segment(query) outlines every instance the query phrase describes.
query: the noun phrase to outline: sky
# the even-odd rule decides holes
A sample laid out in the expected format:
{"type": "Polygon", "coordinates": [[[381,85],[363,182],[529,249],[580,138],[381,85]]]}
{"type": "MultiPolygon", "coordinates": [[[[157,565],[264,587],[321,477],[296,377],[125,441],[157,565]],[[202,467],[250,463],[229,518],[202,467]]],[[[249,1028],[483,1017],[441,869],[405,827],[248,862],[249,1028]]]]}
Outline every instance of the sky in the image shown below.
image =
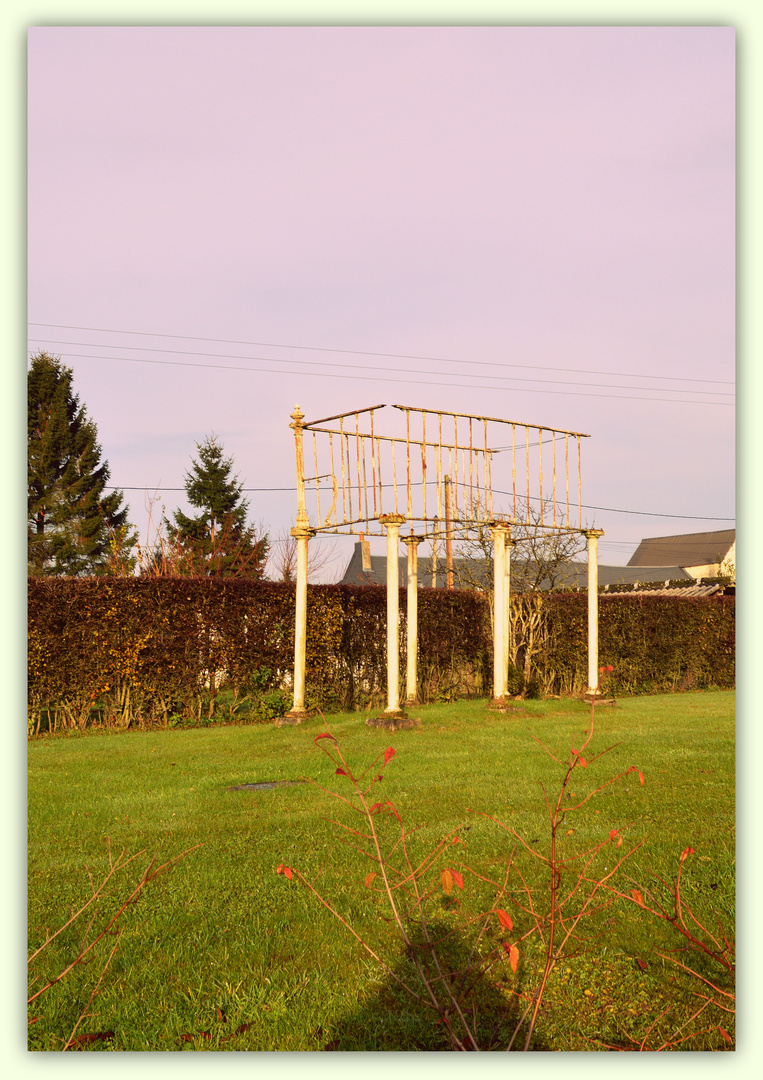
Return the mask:
{"type": "MultiPolygon", "coordinates": [[[[142,542],[151,537],[149,514],[188,508],[182,487],[197,444],[214,432],[232,457],[250,502],[250,519],[275,537],[288,531],[297,513],[291,412],[298,402],[308,420],[384,402],[484,415],[585,433],[582,498],[587,525],[605,530],[598,552],[602,564],[624,565],[642,538],[735,526],[735,31],[730,26],[361,26],[117,27],[33,26],[28,34],[28,352],[51,351],[69,367],[142,542]]],[[[342,570],[352,543],[342,539],[328,574],[342,570]]]]}

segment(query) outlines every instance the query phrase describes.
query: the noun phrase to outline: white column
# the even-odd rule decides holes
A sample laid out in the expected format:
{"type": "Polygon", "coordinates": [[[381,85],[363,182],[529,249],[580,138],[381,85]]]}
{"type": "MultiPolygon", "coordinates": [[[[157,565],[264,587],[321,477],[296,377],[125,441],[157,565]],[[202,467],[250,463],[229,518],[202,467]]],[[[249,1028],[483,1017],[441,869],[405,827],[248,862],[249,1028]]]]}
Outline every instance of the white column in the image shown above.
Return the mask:
{"type": "Polygon", "coordinates": [[[283,719],[288,722],[297,723],[308,715],[305,709],[306,636],[307,615],[306,611],[308,564],[308,541],[315,534],[313,529],[298,526],[291,529],[291,535],[296,539],[297,553],[295,611],[294,666],[293,685],[293,706],[283,719]]]}
{"type": "Polygon", "coordinates": [[[510,647],[510,591],[511,569],[511,549],[514,543],[511,539],[511,528],[507,527],[505,538],[504,597],[504,661],[503,665],[504,677],[507,677],[510,647]]]}
{"type": "Polygon", "coordinates": [[[494,649],[493,680],[493,699],[497,701],[505,701],[506,691],[507,666],[504,662],[507,654],[506,637],[506,555],[507,551],[506,540],[508,526],[496,524],[491,527],[494,549],[493,644],[494,649]]]}
{"type": "Polygon", "coordinates": [[[418,583],[417,552],[418,544],[423,541],[424,537],[411,535],[402,539],[408,549],[407,568],[407,638],[406,705],[414,705],[417,700],[417,645],[418,583]]]}
{"type": "Polygon", "coordinates": [[[388,702],[385,714],[400,714],[399,691],[399,574],[398,551],[401,525],[405,520],[403,515],[390,514],[379,517],[379,521],[387,529],[387,694],[388,702]]]}
{"type": "Polygon", "coordinates": [[[594,695],[598,689],[598,538],[603,535],[603,530],[586,530],[584,534],[588,541],[588,687],[587,694],[594,695]]]}

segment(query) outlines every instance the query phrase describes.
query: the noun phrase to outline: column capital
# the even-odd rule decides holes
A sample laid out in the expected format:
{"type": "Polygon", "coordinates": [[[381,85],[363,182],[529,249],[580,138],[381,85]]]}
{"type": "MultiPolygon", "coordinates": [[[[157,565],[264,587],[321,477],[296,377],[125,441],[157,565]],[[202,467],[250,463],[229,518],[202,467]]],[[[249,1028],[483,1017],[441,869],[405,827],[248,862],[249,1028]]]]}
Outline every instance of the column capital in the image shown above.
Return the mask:
{"type": "Polygon", "coordinates": [[[582,530],[582,534],[588,538],[596,538],[600,537],[604,535],[604,530],[598,529],[585,529],[587,530],[582,530]]]}
{"type": "Polygon", "coordinates": [[[401,536],[401,541],[407,545],[412,546],[418,546],[419,544],[424,542],[426,538],[424,536],[416,535],[401,536]]]}
{"type": "Polygon", "coordinates": [[[315,535],[316,530],[307,525],[298,524],[290,530],[290,535],[297,539],[305,538],[310,539],[315,535]]]}
{"type": "Polygon", "coordinates": [[[404,515],[396,514],[387,514],[379,516],[378,520],[381,525],[385,527],[402,525],[406,519],[404,515]]]}

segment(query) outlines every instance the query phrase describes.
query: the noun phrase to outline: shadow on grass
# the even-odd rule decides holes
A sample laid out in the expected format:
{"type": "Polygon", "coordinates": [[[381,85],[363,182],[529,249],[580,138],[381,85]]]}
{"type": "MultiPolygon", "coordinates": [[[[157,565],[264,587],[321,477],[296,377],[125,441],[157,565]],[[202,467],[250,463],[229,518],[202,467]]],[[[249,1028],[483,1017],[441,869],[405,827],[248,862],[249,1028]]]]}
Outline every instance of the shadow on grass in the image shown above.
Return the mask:
{"type": "MultiPolygon", "coordinates": [[[[520,965],[515,975],[501,961],[487,972],[473,969],[472,946],[440,922],[432,922],[429,927],[431,939],[437,942],[437,954],[441,975],[419,927],[407,929],[416,953],[437,997],[444,1002],[449,995],[443,988],[443,978],[447,980],[480,1050],[506,1051],[527,1003],[523,993],[524,976],[520,965]]],[[[352,1012],[334,1023],[325,1050],[338,1051],[451,1051],[458,1048],[452,1044],[447,1028],[434,1007],[428,1003],[430,996],[419,975],[412,954],[403,946],[392,976],[388,973],[380,987],[352,1012]],[[396,979],[407,984],[422,1001],[411,995],[396,979]]],[[[466,1050],[474,1050],[456,1011],[452,1008],[449,1019],[453,1030],[466,1050]]],[[[523,1049],[526,1027],[524,1023],[511,1049],[523,1049]]],[[[539,1038],[534,1037],[530,1049],[536,1051],[548,1049],[539,1038]]]]}

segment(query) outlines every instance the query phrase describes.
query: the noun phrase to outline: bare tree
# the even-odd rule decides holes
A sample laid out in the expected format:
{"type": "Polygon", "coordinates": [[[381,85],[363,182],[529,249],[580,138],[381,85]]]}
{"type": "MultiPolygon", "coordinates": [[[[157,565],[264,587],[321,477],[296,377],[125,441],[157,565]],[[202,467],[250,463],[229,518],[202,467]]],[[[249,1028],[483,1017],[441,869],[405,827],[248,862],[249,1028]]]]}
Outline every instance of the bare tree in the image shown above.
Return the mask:
{"type": "MultiPolygon", "coordinates": [[[[575,585],[569,569],[576,556],[585,550],[585,538],[578,532],[545,528],[541,523],[553,520],[553,506],[544,503],[542,519],[540,509],[530,512],[530,522],[512,525],[511,572],[510,576],[512,596],[509,620],[509,662],[520,681],[522,697],[530,691],[533,661],[545,648],[549,628],[543,612],[543,595],[546,591],[575,585]]],[[[493,539],[489,522],[467,528],[457,547],[457,557],[453,565],[454,576],[461,587],[478,589],[487,595],[493,620],[493,539]]]]}
{"type": "MultiPolygon", "coordinates": [[[[547,591],[573,584],[569,566],[585,549],[585,540],[580,532],[550,529],[541,524],[552,519],[552,506],[545,502],[542,516],[539,509],[530,509],[530,522],[512,525],[511,538],[514,543],[511,558],[511,590],[519,593],[543,589],[547,591]]],[[[454,566],[454,575],[461,587],[473,588],[492,593],[493,577],[493,540],[489,521],[465,529],[463,537],[457,545],[454,566]]]]}
{"type": "MultiPolygon", "coordinates": [[[[267,565],[268,576],[271,580],[288,583],[294,583],[296,579],[297,555],[297,541],[290,533],[283,531],[271,542],[267,565]]],[[[336,567],[327,572],[338,556],[336,543],[327,544],[313,540],[308,544],[308,582],[315,583],[318,578],[329,578],[329,583],[333,583],[340,575],[336,567]]]]}

